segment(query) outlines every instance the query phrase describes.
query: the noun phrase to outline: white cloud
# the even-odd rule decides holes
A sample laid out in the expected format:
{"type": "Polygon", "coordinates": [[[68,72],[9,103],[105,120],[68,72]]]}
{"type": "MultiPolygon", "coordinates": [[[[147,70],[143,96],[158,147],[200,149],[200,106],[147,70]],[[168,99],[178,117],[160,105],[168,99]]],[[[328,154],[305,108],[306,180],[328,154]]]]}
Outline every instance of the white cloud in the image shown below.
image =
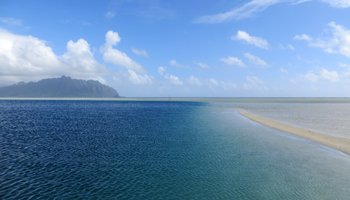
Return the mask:
{"type": "Polygon", "coordinates": [[[81,71],[82,73],[86,73],[95,74],[93,73],[101,74],[104,70],[103,66],[96,61],[93,54],[90,49],[90,47],[87,41],[83,39],[79,39],[79,40],[75,42],[71,40],[67,43],[67,51],[61,58],[62,61],[65,66],[69,66],[71,71],[81,71]]]}
{"type": "Polygon", "coordinates": [[[105,36],[105,42],[106,46],[112,48],[113,46],[118,44],[121,40],[120,36],[119,36],[118,32],[114,32],[110,30],[110,31],[107,32],[105,36]]]}
{"type": "Polygon", "coordinates": [[[78,78],[102,80],[101,76],[104,72],[105,68],[96,61],[90,50],[89,44],[85,40],[81,39],[76,42],[70,41],[67,44],[67,51],[61,56],[57,56],[46,42],[36,37],[25,35],[19,35],[0,29],[0,70],[1,84],[8,84],[20,81],[36,80],[55,76],[68,75],[78,78]]]}
{"type": "Polygon", "coordinates": [[[168,75],[165,77],[165,78],[169,80],[172,84],[177,85],[183,85],[183,82],[179,79],[180,78],[174,75],[170,75],[172,74],[168,75]]]}
{"type": "Polygon", "coordinates": [[[144,73],[144,70],[142,66],[133,60],[125,53],[113,47],[115,46],[119,43],[121,39],[118,33],[112,31],[108,31],[106,34],[105,39],[105,43],[103,47],[102,48],[103,58],[105,62],[111,63],[119,66],[124,67],[129,70],[132,70],[138,73],[144,73]]]}
{"type": "Polygon", "coordinates": [[[109,11],[105,13],[105,17],[108,19],[111,19],[115,17],[115,12],[111,11],[109,11]]]}
{"type": "Polygon", "coordinates": [[[158,73],[162,76],[164,76],[166,73],[166,71],[164,67],[160,66],[159,68],[158,66],[158,73]]]}
{"type": "Polygon", "coordinates": [[[310,45],[321,48],[327,52],[332,53],[336,53],[350,57],[350,30],[342,26],[335,23],[336,22],[331,22],[330,21],[329,26],[330,27],[332,32],[332,36],[328,39],[324,40],[321,39],[317,40],[310,45]]]}
{"type": "Polygon", "coordinates": [[[266,61],[265,61],[262,59],[256,56],[249,53],[245,53],[244,56],[252,63],[256,65],[264,66],[268,66],[267,65],[266,61]]]}
{"type": "MultiPolygon", "coordinates": [[[[108,31],[105,36],[105,43],[101,49],[103,56],[104,61],[124,68],[127,69],[127,76],[130,82],[137,85],[145,85],[150,84],[153,82],[153,78],[147,74],[146,73],[144,68],[139,64],[133,60],[125,53],[115,48],[115,47],[121,40],[120,36],[119,36],[118,32],[110,31],[108,31]]],[[[133,53],[141,55],[142,54],[144,55],[148,53],[146,51],[142,51],[135,49],[133,49],[133,53]]]]}
{"type": "Polygon", "coordinates": [[[149,75],[145,74],[139,74],[132,70],[128,70],[128,77],[130,81],[134,84],[139,85],[147,85],[152,84],[153,80],[149,75]]]}
{"type": "Polygon", "coordinates": [[[350,1],[348,0],[321,0],[326,3],[327,3],[332,6],[336,8],[349,8],[350,6],[350,1]]]}
{"type": "Polygon", "coordinates": [[[215,87],[219,86],[219,81],[215,80],[217,79],[211,78],[210,78],[208,82],[209,82],[209,86],[211,87],[215,86],[215,87]]]}
{"type": "Polygon", "coordinates": [[[0,71],[1,75],[24,75],[45,74],[49,74],[53,71],[58,71],[60,64],[59,60],[55,54],[52,50],[46,43],[46,42],[37,38],[30,36],[12,34],[12,33],[0,29],[0,67],[0,71]]]}
{"type": "Polygon", "coordinates": [[[222,57],[221,62],[222,62],[228,65],[236,66],[241,67],[245,67],[245,65],[239,58],[231,56],[223,58],[222,57]]]}
{"type": "MultiPolygon", "coordinates": [[[[90,79],[98,80],[105,83],[104,76],[106,75],[107,69],[96,60],[88,42],[82,38],[75,41],[67,41],[66,52],[61,55],[56,55],[49,45],[44,41],[36,37],[25,35],[17,35],[1,29],[0,30],[0,85],[5,85],[14,83],[20,81],[33,81],[45,78],[55,77],[65,75],[71,76],[75,78],[90,79]]],[[[105,59],[115,64],[119,64],[127,68],[127,72],[124,77],[133,84],[141,85],[152,84],[153,78],[143,72],[143,68],[130,59],[122,52],[113,48],[113,46],[120,42],[120,38],[118,34],[110,31],[106,35],[106,41],[103,47],[102,52],[105,59]]]]}
{"type": "Polygon", "coordinates": [[[259,12],[260,12],[273,5],[280,2],[282,0],[253,0],[248,2],[237,8],[233,8],[232,10],[212,15],[202,16],[195,20],[196,23],[220,23],[231,20],[232,19],[240,19],[247,18],[259,12]]]}
{"type": "Polygon", "coordinates": [[[319,75],[313,72],[309,72],[305,74],[304,77],[306,80],[313,82],[317,82],[319,79],[319,75]]]}
{"type": "Polygon", "coordinates": [[[316,82],[320,80],[325,80],[333,82],[339,81],[339,76],[338,72],[334,71],[330,71],[326,69],[323,69],[318,72],[315,72],[311,71],[303,75],[305,79],[312,82],[316,82]]]}
{"type": "Polygon", "coordinates": [[[279,45],[281,49],[285,50],[289,50],[294,51],[295,49],[295,47],[291,44],[284,44],[286,45],[281,44],[279,45]]]}
{"type": "Polygon", "coordinates": [[[180,80],[180,78],[174,75],[170,74],[167,73],[165,68],[161,66],[162,67],[158,67],[158,72],[164,79],[168,80],[171,84],[176,85],[178,86],[183,85],[183,81],[180,80]]]}
{"type": "Polygon", "coordinates": [[[21,20],[19,19],[17,19],[9,17],[0,17],[0,22],[8,25],[17,26],[22,26],[23,24],[21,20]]]}
{"type": "Polygon", "coordinates": [[[325,80],[334,81],[338,81],[339,79],[339,77],[338,72],[334,71],[329,71],[325,69],[322,69],[320,72],[320,77],[325,80]]]}
{"type": "Polygon", "coordinates": [[[190,76],[188,79],[188,83],[191,85],[196,86],[202,86],[202,82],[196,77],[194,76],[190,76]]]}
{"type": "Polygon", "coordinates": [[[350,30],[342,26],[335,23],[335,22],[331,22],[328,24],[329,30],[330,28],[331,35],[326,38],[322,38],[314,39],[310,37],[303,39],[308,42],[309,46],[322,49],[326,52],[329,53],[333,53],[343,55],[347,57],[350,57],[350,30]]]}
{"type": "Polygon", "coordinates": [[[295,50],[295,47],[291,44],[279,44],[280,49],[284,50],[288,50],[293,51],[295,50]]]}
{"type": "Polygon", "coordinates": [[[148,58],[149,56],[146,50],[134,48],[131,49],[132,51],[135,55],[143,57],[148,58]]]}
{"type": "Polygon", "coordinates": [[[195,65],[202,69],[209,69],[210,67],[208,64],[200,62],[196,62],[195,65]]]}
{"type": "Polygon", "coordinates": [[[184,67],[186,66],[182,64],[181,64],[178,62],[176,61],[178,60],[173,59],[169,61],[169,64],[174,67],[181,67],[179,68],[184,67]]]}
{"type": "MultiPolygon", "coordinates": [[[[282,3],[288,3],[292,5],[296,5],[311,1],[312,0],[252,0],[238,7],[236,7],[228,11],[219,13],[217,14],[202,16],[194,20],[195,23],[220,23],[225,22],[231,20],[238,20],[251,17],[258,13],[263,11],[271,6],[282,3]]],[[[350,8],[350,0],[317,0],[323,2],[324,2],[335,8],[350,8]]]]}
{"type": "Polygon", "coordinates": [[[259,47],[259,48],[268,49],[269,44],[268,43],[266,40],[259,37],[253,36],[246,32],[241,30],[240,30],[231,38],[234,40],[240,40],[252,45],[259,47]]]}
{"type": "Polygon", "coordinates": [[[295,35],[294,38],[295,40],[306,41],[311,41],[312,39],[309,35],[305,34],[301,34],[299,35],[295,35]]]}

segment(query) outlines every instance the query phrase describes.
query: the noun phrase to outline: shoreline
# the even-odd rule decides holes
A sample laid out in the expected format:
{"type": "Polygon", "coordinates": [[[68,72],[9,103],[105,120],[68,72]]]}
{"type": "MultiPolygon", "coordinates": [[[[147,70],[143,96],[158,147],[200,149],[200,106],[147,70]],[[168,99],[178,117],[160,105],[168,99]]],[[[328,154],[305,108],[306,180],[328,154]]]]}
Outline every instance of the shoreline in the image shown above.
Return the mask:
{"type": "Polygon", "coordinates": [[[320,98],[312,97],[259,97],[115,97],[111,98],[85,97],[0,97],[0,100],[20,100],[27,101],[25,100],[36,101],[48,100],[61,101],[176,101],[197,102],[220,103],[257,103],[255,102],[264,103],[317,103],[350,103],[350,97],[324,97],[320,98]]]}
{"type": "Polygon", "coordinates": [[[338,150],[348,155],[350,155],[350,139],[345,138],[341,138],[333,136],[326,135],[305,129],[297,127],[287,124],[268,118],[263,117],[252,113],[242,109],[238,109],[238,112],[243,116],[253,121],[265,126],[275,129],[306,139],[308,139],[331,148],[338,150]]]}

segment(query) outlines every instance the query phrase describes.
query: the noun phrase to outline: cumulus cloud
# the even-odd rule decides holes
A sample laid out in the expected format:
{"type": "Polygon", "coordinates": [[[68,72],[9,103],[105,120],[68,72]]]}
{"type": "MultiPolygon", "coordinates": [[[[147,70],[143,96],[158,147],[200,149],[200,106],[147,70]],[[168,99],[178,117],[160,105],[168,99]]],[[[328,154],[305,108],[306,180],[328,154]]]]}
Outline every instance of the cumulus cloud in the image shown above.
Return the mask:
{"type": "Polygon", "coordinates": [[[227,56],[229,57],[222,58],[221,61],[222,62],[228,65],[241,67],[245,67],[245,65],[239,58],[231,56],[227,56]]]}
{"type": "Polygon", "coordinates": [[[165,68],[161,66],[162,67],[158,67],[158,71],[159,75],[161,75],[164,79],[168,80],[171,84],[176,85],[178,86],[183,85],[183,81],[180,80],[180,78],[174,75],[170,74],[167,73],[165,68]]]}
{"type": "Polygon", "coordinates": [[[335,23],[335,22],[331,22],[327,25],[330,27],[332,34],[328,39],[317,39],[310,44],[315,47],[321,48],[327,52],[332,53],[337,53],[345,56],[350,57],[350,30],[342,26],[335,23]]]}
{"type": "Polygon", "coordinates": [[[306,34],[299,34],[301,35],[296,35],[294,36],[294,40],[307,41],[311,41],[312,40],[310,36],[306,34]]]}
{"type": "Polygon", "coordinates": [[[0,29],[0,74],[2,82],[1,84],[8,84],[20,81],[34,80],[56,76],[67,75],[79,78],[85,78],[101,80],[101,76],[105,69],[103,66],[96,61],[91,51],[88,43],[84,40],[80,38],[77,42],[69,41],[67,44],[67,51],[62,56],[56,55],[50,46],[44,41],[38,38],[28,35],[19,35],[0,29]]]}
{"type": "Polygon", "coordinates": [[[12,34],[12,33],[0,29],[0,60],[1,64],[0,67],[2,68],[0,73],[5,74],[17,73],[26,74],[33,74],[37,72],[46,72],[51,71],[58,68],[60,63],[57,57],[50,47],[46,43],[46,42],[37,38],[30,36],[12,34]]]}
{"type": "Polygon", "coordinates": [[[115,32],[110,30],[110,31],[107,32],[105,36],[105,44],[106,46],[111,48],[112,47],[115,45],[117,45],[121,40],[120,36],[119,36],[118,32],[115,32]]]}
{"type": "MultiPolygon", "coordinates": [[[[252,0],[240,6],[230,9],[232,10],[211,15],[202,16],[194,20],[195,23],[220,23],[232,20],[238,20],[251,17],[260,12],[261,12],[274,5],[282,3],[288,3],[291,5],[296,5],[311,1],[312,0],[252,0]]],[[[333,7],[338,8],[350,8],[350,0],[314,0],[316,1],[323,2],[328,4],[333,7]]]]}
{"type": "MultiPolygon", "coordinates": [[[[19,35],[0,29],[0,85],[5,85],[14,83],[20,81],[33,81],[45,78],[55,77],[63,75],[71,76],[75,78],[88,79],[93,79],[105,82],[104,78],[106,75],[107,70],[105,66],[97,61],[88,42],[82,38],[75,41],[71,40],[67,42],[66,51],[61,55],[56,55],[50,46],[44,41],[38,38],[28,35],[19,35]]],[[[114,48],[121,40],[117,32],[108,31],[106,35],[106,39],[105,43],[101,49],[105,61],[126,68],[125,78],[133,84],[141,85],[152,84],[153,78],[144,72],[143,67],[132,60],[124,53],[114,48]]]]}
{"type": "Polygon", "coordinates": [[[244,56],[252,63],[256,65],[264,66],[268,66],[267,65],[266,61],[265,61],[262,59],[256,56],[249,53],[245,53],[244,56]]]}
{"type": "Polygon", "coordinates": [[[86,73],[95,74],[95,73],[99,74],[103,72],[104,71],[104,67],[96,61],[93,54],[87,41],[83,39],[80,39],[75,42],[71,40],[67,43],[67,51],[61,58],[65,66],[69,66],[70,70],[86,73]]]}
{"type": "Polygon", "coordinates": [[[183,85],[183,82],[179,79],[180,78],[174,75],[170,75],[172,74],[168,75],[166,77],[164,77],[172,83],[172,84],[177,85],[183,85]]]}
{"type": "Polygon", "coordinates": [[[138,73],[144,73],[144,70],[142,66],[133,60],[125,53],[115,48],[114,48],[121,40],[120,36],[119,36],[118,32],[108,31],[106,34],[105,39],[105,43],[103,47],[102,48],[103,58],[105,62],[113,64],[119,66],[123,67],[129,70],[132,70],[138,73]]]}
{"type": "Polygon", "coordinates": [[[307,73],[304,75],[302,76],[307,80],[313,82],[318,82],[316,81],[324,80],[328,81],[335,82],[339,80],[339,75],[337,71],[330,71],[326,69],[323,69],[318,72],[311,71],[307,73]]]}
{"type": "MultiPolygon", "coordinates": [[[[121,38],[118,33],[110,30],[106,33],[105,38],[105,43],[101,49],[103,56],[104,61],[111,64],[125,68],[127,71],[127,76],[130,82],[137,85],[145,85],[152,84],[153,78],[147,74],[143,66],[142,66],[133,60],[125,53],[115,48],[121,40],[121,38]]],[[[147,52],[143,50],[136,49],[132,49],[133,53],[142,56],[148,56],[147,52]]]]}
{"type": "Polygon", "coordinates": [[[269,44],[268,43],[265,39],[259,37],[253,36],[246,32],[241,30],[238,30],[236,34],[231,38],[234,40],[240,40],[246,42],[248,44],[250,44],[260,48],[267,49],[268,49],[269,44]]]}
{"type": "Polygon", "coordinates": [[[153,78],[146,74],[139,74],[132,70],[128,70],[128,77],[131,82],[136,85],[147,85],[152,84],[153,80],[153,78]]]}
{"type": "Polygon", "coordinates": [[[142,49],[132,48],[131,50],[135,55],[143,57],[148,58],[149,56],[147,51],[142,49]]]}
{"type": "MultiPolygon", "coordinates": [[[[347,57],[350,57],[350,30],[345,27],[334,22],[330,22],[328,25],[331,34],[328,37],[324,38],[301,37],[299,38],[302,39],[308,42],[309,46],[322,49],[326,52],[329,53],[333,53],[343,55],[347,57]]],[[[298,38],[300,37],[295,36],[298,38]]]]}
{"type": "Polygon", "coordinates": [[[338,72],[334,71],[329,71],[325,69],[322,69],[319,74],[320,78],[325,80],[332,81],[337,81],[339,80],[339,76],[338,72]]]}

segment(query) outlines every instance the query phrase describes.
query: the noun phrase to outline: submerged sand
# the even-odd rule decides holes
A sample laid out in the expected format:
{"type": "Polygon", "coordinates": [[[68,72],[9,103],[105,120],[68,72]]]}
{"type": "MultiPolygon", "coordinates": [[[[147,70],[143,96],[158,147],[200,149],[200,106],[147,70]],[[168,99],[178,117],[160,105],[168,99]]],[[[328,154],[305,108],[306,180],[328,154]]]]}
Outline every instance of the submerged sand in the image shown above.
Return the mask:
{"type": "Polygon", "coordinates": [[[344,138],[335,137],[335,136],[326,135],[305,129],[297,127],[264,117],[254,114],[245,110],[239,109],[239,113],[247,118],[266,126],[285,132],[304,138],[317,142],[321,144],[338,150],[350,155],[350,139],[344,138]]]}

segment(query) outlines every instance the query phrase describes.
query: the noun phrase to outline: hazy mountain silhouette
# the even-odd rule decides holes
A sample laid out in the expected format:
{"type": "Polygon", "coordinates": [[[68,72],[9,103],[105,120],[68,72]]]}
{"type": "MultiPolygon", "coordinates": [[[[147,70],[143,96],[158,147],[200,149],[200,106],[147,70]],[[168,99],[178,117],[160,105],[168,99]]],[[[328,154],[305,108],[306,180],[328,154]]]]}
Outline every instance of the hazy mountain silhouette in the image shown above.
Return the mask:
{"type": "Polygon", "coordinates": [[[100,83],[99,81],[91,80],[85,80],[73,79],[67,76],[63,76],[59,78],[44,79],[37,82],[30,82],[26,83],[22,82],[12,85],[3,87],[0,87],[0,97],[51,97],[55,98],[66,97],[89,98],[101,98],[120,97],[117,91],[111,87],[100,83]]]}

